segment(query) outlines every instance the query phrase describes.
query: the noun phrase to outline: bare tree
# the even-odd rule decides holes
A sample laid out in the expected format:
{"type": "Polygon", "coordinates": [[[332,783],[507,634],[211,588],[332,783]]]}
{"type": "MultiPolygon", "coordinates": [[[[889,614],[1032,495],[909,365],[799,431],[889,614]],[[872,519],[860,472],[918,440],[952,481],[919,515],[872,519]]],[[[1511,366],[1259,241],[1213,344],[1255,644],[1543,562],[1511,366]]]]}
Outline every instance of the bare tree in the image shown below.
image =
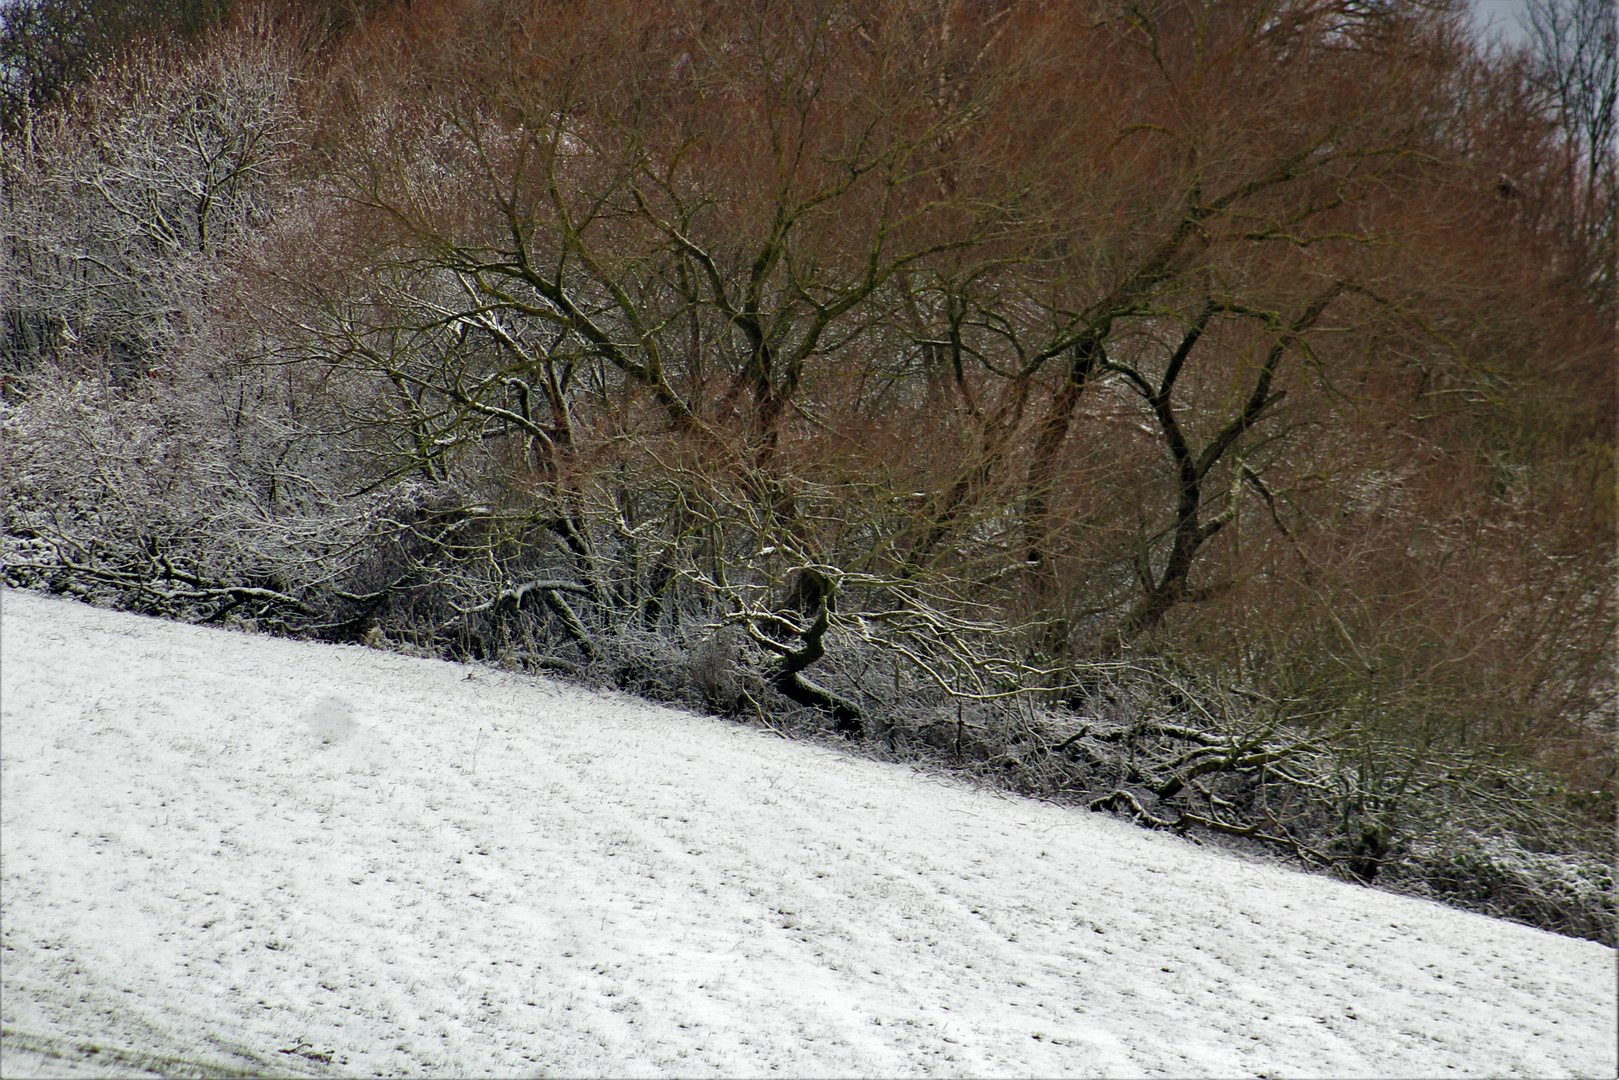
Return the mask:
{"type": "Polygon", "coordinates": [[[1568,186],[1562,200],[1570,217],[1565,226],[1589,258],[1590,287],[1611,306],[1614,295],[1614,248],[1619,239],[1615,218],[1619,211],[1619,140],[1615,109],[1619,106],[1619,33],[1614,6],[1601,0],[1530,0],[1527,6],[1534,63],[1532,78],[1545,97],[1559,134],[1562,182],[1568,186]]]}
{"type": "Polygon", "coordinates": [[[7,174],[5,491],[8,570],[16,581],[56,583],[147,610],[217,619],[233,612],[306,625],[319,618],[298,594],[325,584],[365,526],[364,506],[339,506],[342,464],[321,437],[322,420],[309,379],[251,363],[260,348],[231,316],[230,284],[244,248],[290,205],[289,167],[298,113],[295,91],[300,62],[297,35],[283,25],[249,19],[208,35],[187,49],[137,57],[106,76],[95,92],[33,120],[3,147],[7,174]]]}
{"type": "Polygon", "coordinates": [[[289,194],[275,185],[290,155],[297,108],[293,87],[295,65],[286,45],[261,26],[216,34],[201,53],[134,58],[100,89],[70,107],[38,116],[4,143],[7,283],[5,365],[15,373],[29,368],[38,349],[62,349],[109,365],[122,380],[154,365],[207,303],[207,296],[246,231],[267,226],[289,194]]]}

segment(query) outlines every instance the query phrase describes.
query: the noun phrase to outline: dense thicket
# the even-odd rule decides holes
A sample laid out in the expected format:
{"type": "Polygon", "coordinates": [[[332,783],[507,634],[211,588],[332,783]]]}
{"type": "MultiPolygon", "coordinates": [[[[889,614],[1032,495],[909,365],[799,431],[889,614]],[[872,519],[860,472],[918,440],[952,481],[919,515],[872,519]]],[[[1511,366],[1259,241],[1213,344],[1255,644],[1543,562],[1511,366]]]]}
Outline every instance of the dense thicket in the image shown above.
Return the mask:
{"type": "Polygon", "coordinates": [[[7,576],[151,611],[564,671],[786,727],[828,726],[883,753],[935,755],[1014,786],[1128,813],[1156,826],[1244,837],[1318,863],[1594,937],[1613,931],[1613,259],[1612,28],[1591,4],[1547,5],[1539,50],[1481,54],[1447,4],[1329,2],[644,4],[439,0],[357,18],[335,41],[289,16],[242,15],[184,47],[138,49],[62,106],[31,111],[7,142],[7,576]]]}
{"type": "Polygon", "coordinates": [[[271,19],[296,25],[306,37],[305,45],[314,47],[402,0],[276,0],[272,3],[242,3],[238,0],[10,0],[0,8],[0,128],[15,134],[30,114],[99,76],[132,54],[196,37],[230,23],[239,10],[258,20],[271,19]]]}

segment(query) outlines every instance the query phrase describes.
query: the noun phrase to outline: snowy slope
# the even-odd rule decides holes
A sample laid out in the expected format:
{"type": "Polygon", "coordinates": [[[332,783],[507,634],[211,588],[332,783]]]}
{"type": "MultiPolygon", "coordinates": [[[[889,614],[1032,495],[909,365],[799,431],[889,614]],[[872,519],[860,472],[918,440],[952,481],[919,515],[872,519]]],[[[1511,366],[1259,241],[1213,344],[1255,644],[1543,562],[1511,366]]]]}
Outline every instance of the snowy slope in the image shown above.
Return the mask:
{"type": "Polygon", "coordinates": [[[156,622],[28,593],[0,592],[0,924],[5,1075],[185,1072],[183,1062],[296,1075],[699,1075],[1614,1076],[1615,952],[1604,947],[1221,853],[1099,816],[990,794],[723,722],[487,669],[156,622]]]}

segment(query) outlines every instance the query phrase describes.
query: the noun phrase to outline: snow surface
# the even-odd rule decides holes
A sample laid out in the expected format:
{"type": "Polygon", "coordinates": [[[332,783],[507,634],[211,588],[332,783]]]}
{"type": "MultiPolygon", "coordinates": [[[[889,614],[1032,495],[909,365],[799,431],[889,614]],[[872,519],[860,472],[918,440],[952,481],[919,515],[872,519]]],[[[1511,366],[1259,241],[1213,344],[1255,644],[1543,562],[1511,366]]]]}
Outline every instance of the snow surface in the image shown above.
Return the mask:
{"type": "Polygon", "coordinates": [[[26,592],[0,591],[0,950],[5,1075],[186,1074],[187,1064],[291,1075],[566,1075],[1615,1076],[1615,953],[1605,947],[1234,856],[1093,814],[993,793],[718,720],[485,668],[147,620],[26,592]]]}

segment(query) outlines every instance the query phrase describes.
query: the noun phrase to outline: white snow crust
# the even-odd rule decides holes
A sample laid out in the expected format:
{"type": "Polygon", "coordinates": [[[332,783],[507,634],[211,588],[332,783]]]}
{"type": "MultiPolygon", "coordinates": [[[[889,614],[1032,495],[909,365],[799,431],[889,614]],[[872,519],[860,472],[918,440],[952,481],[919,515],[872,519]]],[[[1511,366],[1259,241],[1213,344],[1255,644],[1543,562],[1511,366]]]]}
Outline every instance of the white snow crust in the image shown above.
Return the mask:
{"type": "Polygon", "coordinates": [[[184,1075],[225,1068],[282,1075],[569,1076],[1614,1076],[1619,1065],[1613,949],[1224,853],[1073,809],[1003,796],[715,719],[490,669],[150,620],[31,593],[0,589],[0,1013],[5,1076],[184,1075]]]}

